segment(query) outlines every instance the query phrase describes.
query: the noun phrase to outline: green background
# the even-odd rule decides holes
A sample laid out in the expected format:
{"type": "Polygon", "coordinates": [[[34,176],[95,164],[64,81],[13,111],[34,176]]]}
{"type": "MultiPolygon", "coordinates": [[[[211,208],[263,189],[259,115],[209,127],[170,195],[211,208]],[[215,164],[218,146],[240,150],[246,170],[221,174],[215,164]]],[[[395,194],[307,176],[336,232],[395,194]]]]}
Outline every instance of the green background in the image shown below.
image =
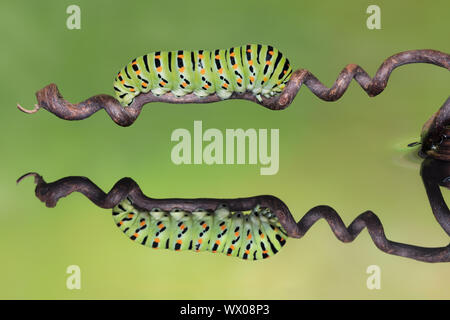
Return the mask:
{"type": "Polygon", "coordinates": [[[385,58],[400,51],[427,48],[450,52],[449,2],[369,1],[275,1],[257,0],[233,1],[16,1],[0,4],[0,28],[2,35],[1,159],[0,184],[1,207],[0,222],[1,233],[0,298],[53,299],[109,298],[160,299],[275,299],[360,298],[364,299],[419,298],[450,298],[450,269],[448,264],[428,264],[385,254],[377,249],[365,230],[353,243],[343,244],[336,239],[325,222],[321,221],[301,240],[291,239],[280,253],[268,260],[252,262],[206,253],[156,251],[131,243],[114,225],[108,210],[100,209],[78,193],[61,200],[55,208],[49,209],[35,197],[32,178],[17,186],[14,181],[25,172],[38,171],[48,182],[70,175],[85,175],[107,192],[119,178],[129,176],[136,180],[147,195],[154,197],[242,197],[263,194],[273,194],[286,202],[297,221],[310,208],[323,203],[335,207],[347,225],[364,210],[373,210],[383,222],[388,239],[425,246],[444,246],[450,240],[433,218],[419,175],[419,163],[404,146],[418,138],[422,124],[440,107],[448,96],[449,71],[430,65],[408,65],[394,71],[387,88],[381,95],[371,99],[354,81],[342,99],[334,103],[321,101],[304,86],[289,108],[283,111],[270,111],[250,102],[238,100],[202,105],[148,104],[131,128],[118,127],[103,110],[82,121],[64,121],[44,110],[30,116],[16,110],[16,102],[30,109],[36,103],[34,92],[50,83],[56,83],[67,100],[77,102],[98,93],[113,94],[112,83],[116,72],[133,58],[155,50],[212,49],[255,43],[271,44],[287,55],[293,68],[307,68],[329,87],[347,63],[358,63],[372,76],[385,58]],[[175,165],[170,161],[171,132],[177,128],[193,129],[193,120],[203,120],[203,129],[280,128],[280,170],[275,176],[261,176],[257,165],[175,165]],[[82,290],[67,290],[66,285],[66,267],[73,264],[81,266],[82,290]],[[368,30],[366,9],[371,3],[381,6],[382,30],[368,30]],[[81,7],[81,30],[68,30],[66,9],[72,3],[81,7]],[[381,268],[381,290],[368,290],[366,268],[374,264],[381,268]]]}

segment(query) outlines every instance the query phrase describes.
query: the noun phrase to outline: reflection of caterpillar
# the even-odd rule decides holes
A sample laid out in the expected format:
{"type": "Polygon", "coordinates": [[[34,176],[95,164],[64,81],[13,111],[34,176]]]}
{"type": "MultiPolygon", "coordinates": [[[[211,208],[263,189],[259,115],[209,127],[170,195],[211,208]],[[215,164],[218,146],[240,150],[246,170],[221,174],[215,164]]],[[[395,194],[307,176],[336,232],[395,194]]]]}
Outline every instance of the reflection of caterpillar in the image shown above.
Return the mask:
{"type": "Polygon", "coordinates": [[[193,92],[197,97],[204,97],[215,93],[222,99],[228,99],[233,92],[242,93],[249,90],[261,101],[261,94],[268,98],[276,95],[282,91],[292,72],[289,62],[278,50],[271,46],[259,45],[249,45],[227,49],[188,51],[183,50],[164,52],[154,52],[134,59],[119,72],[114,82],[114,88],[118,100],[124,106],[128,106],[134,101],[134,97],[141,93],[146,93],[150,91],[157,96],[172,92],[175,96],[180,97],[193,92]]]}
{"type": "MultiPolygon", "coordinates": [[[[335,209],[327,206],[318,206],[310,209],[297,223],[284,202],[274,196],[266,195],[245,198],[223,199],[206,198],[188,199],[173,198],[165,199],[157,199],[146,197],[134,180],[127,178],[120,179],[107,194],[85,177],[67,177],[47,184],[42,177],[36,173],[28,173],[19,178],[17,183],[29,176],[34,176],[36,185],[35,195],[49,207],[54,207],[59,199],[75,192],[80,192],[101,208],[113,209],[113,216],[117,224],[131,239],[151,247],[155,246],[176,250],[191,249],[195,250],[200,238],[203,245],[197,249],[222,252],[243,258],[254,259],[266,258],[264,251],[269,256],[279,250],[286,241],[284,237],[302,238],[317,221],[325,219],[335,236],[342,242],[352,242],[365,227],[376,246],[384,252],[427,262],[450,262],[450,244],[445,247],[427,248],[391,241],[385,237],[383,226],[377,216],[369,210],[359,215],[347,228],[335,209]],[[234,243],[234,248],[229,252],[233,241],[239,236],[243,236],[234,243]],[[248,248],[249,240],[255,241],[248,248]],[[209,227],[208,231],[198,236],[209,227]],[[235,231],[238,225],[240,230],[235,231]]],[[[431,206],[436,218],[448,233],[448,218],[450,213],[434,180],[426,183],[431,206]]]]}
{"type": "Polygon", "coordinates": [[[149,212],[136,209],[128,197],[113,208],[113,217],[116,224],[131,240],[154,249],[163,248],[177,251],[184,250],[192,250],[197,252],[206,251],[222,253],[240,258],[253,260],[264,259],[278,252],[286,242],[286,235],[277,218],[270,210],[257,207],[247,214],[240,212],[233,213],[224,205],[220,205],[214,212],[200,209],[189,212],[175,208],[168,212],[155,207],[149,212]]]}

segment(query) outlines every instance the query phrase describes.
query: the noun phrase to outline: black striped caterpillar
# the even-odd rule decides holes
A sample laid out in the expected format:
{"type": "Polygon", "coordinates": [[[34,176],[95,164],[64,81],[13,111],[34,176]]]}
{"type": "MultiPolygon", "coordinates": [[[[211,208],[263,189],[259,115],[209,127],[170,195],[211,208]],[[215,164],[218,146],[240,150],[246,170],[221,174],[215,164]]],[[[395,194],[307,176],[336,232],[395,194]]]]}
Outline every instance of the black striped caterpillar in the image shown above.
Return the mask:
{"type": "Polygon", "coordinates": [[[164,211],[159,208],[153,208],[150,212],[139,210],[134,207],[130,199],[128,197],[113,208],[113,217],[116,224],[131,240],[154,249],[163,248],[177,251],[184,250],[192,250],[196,252],[209,251],[213,253],[221,253],[243,259],[257,260],[267,258],[277,253],[286,242],[287,235],[281,226],[276,216],[267,208],[256,207],[250,212],[246,214],[242,212],[231,212],[225,204],[221,204],[216,210],[210,211],[198,208],[191,212],[188,212],[178,208],[174,208],[170,212],[164,211]]]}
{"type": "MultiPolygon", "coordinates": [[[[334,209],[328,206],[318,206],[311,209],[296,223],[287,206],[278,198],[268,195],[244,198],[226,199],[201,198],[197,199],[157,199],[146,197],[136,183],[130,177],[119,180],[107,194],[85,177],[67,177],[48,184],[36,173],[28,173],[19,178],[17,183],[29,176],[33,176],[36,184],[35,195],[49,207],[55,207],[59,199],[75,192],[80,192],[101,208],[113,209],[113,217],[116,224],[131,240],[151,248],[171,249],[177,251],[184,250],[218,252],[248,260],[265,259],[278,252],[284,245],[287,237],[300,238],[320,219],[326,220],[336,237],[343,242],[352,242],[365,227],[377,247],[384,252],[426,262],[450,262],[450,244],[445,247],[427,248],[391,241],[386,238],[382,223],[372,211],[367,211],[361,214],[347,227],[334,209]]],[[[439,189],[441,178],[428,167],[430,162],[424,162],[422,173],[433,213],[446,232],[450,234],[450,213],[439,189]]],[[[448,175],[450,164],[440,166],[440,172],[448,175]]],[[[444,186],[449,187],[449,183],[445,182],[444,186]]]]}
{"type": "Polygon", "coordinates": [[[137,95],[151,91],[154,95],[158,96],[171,92],[177,97],[181,97],[192,92],[199,97],[204,97],[215,93],[222,99],[228,99],[234,92],[241,93],[248,91],[252,92],[258,100],[262,101],[261,95],[269,98],[278,94],[282,91],[291,76],[292,70],[288,61],[279,50],[269,45],[251,44],[244,46],[226,49],[187,51],[186,50],[154,52],[134,59],[119,72],[114,82],[114,88],[118,101],[124,106],[129,106],[137,95]]]}

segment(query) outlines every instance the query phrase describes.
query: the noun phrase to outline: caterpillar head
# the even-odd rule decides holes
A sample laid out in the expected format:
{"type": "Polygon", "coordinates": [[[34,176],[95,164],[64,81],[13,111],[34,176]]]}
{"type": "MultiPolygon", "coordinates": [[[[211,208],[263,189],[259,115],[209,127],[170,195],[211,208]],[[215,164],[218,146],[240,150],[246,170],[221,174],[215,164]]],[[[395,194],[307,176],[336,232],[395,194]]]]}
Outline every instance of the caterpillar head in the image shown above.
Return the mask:
{"type": "Polygon", "coordinates": [[[119,102],[123,107],[127,107],[133,103],[134,102],[135,94],[131,92],[120,91],[116,91],[116,97],[119,102]]]}

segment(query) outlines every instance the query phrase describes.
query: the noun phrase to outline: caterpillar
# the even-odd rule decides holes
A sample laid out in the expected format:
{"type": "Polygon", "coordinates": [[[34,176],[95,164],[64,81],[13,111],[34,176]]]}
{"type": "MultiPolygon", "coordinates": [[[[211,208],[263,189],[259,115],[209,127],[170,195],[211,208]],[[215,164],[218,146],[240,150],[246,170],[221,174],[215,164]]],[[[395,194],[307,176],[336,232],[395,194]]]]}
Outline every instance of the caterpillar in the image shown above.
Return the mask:
{"type": "Polygon", "coordinates": [[[287,58],[285,58],[279,50],[269,45],[249,44],[244,46],[225,49],[188,51],[184,50],[172,51],[159,51],[150,53],[134,59],[123,68],[119,72],[114,80],[114,89],[118,100],[122,106],[129,106],[137,95],[151,91],[154,95],[158,96],[171,92],[177,97],[181,97],[192,92],[199,97],[205,97],[215,93],[222,99],[228,99],[234,92],[241,93],[248,91],[252,92],[258,100],[262,101],[261,94],[267,98],[274,96],[282,92],[292,73],[292,69],[287,58]]]}
{"type": "Polygon", "coordinates": [[[254,207],[249,213],[239,212],[231,212],[225,204],[221,204],[216,210],[210,211],[199,208],[191,212],[185,211],[176,207],[169,212],[154,207],[151,211],[141,211],[134,207],[131,199],[127,198],[114,207],[112,213],[116,226],[132,240],[143,245],[154,249],[163,248],[177,251],[184,250],[191,250],[197,252],[208,251],[214,253],[221,253],[246,260],[254,260],[265,259],[275,254],[285,245],[287,235],[274,214],[267,208],[254,207]]]}
{"type": "MultiPolygon", "coordinates": [[[[185,250],[219,252],[247,260],[265,259],[278,252],[287,242],[286,238],[302,238],[317,221],[323,219],[327,222],[337,239],[343,242],[352,242],[366,227],[372,240],[378,249],[386,253],[425,262],[450,262],[450,244],[443,247],[421,247],[392,241],[386,238],[383,226],[376,214],[369,210],[360,214],[346,227],[340,216],[332,207],[322,205],[311,208],[297,223],[284,202],[272,195],[264,195],[244,198],[224,199],[207,198],[189,199],[174,198],[164,199],[156,199],[145,196],[135,181],[130,178],[121,178],[107,194],[86,177],[75,176],[67,177],[48,183],[37,173],[31,172],[24,175],[17,180],[17,184],[27,177],[33,177],[36,184],[35,195],[49,207],[55,207],[59,199],[75,192],[80,192],[99,207],[112,210],[114,223],[133,241],[151,248],[171,249],[177,251],[185,250]]],[[[450,235],[450,213],[438,185],[450,188],[450,183],[443,177],[448,177],[450,170],[448,163],[428,158],[423,162],[421,173],[433,214],[443,229],[450,235]]]]}

